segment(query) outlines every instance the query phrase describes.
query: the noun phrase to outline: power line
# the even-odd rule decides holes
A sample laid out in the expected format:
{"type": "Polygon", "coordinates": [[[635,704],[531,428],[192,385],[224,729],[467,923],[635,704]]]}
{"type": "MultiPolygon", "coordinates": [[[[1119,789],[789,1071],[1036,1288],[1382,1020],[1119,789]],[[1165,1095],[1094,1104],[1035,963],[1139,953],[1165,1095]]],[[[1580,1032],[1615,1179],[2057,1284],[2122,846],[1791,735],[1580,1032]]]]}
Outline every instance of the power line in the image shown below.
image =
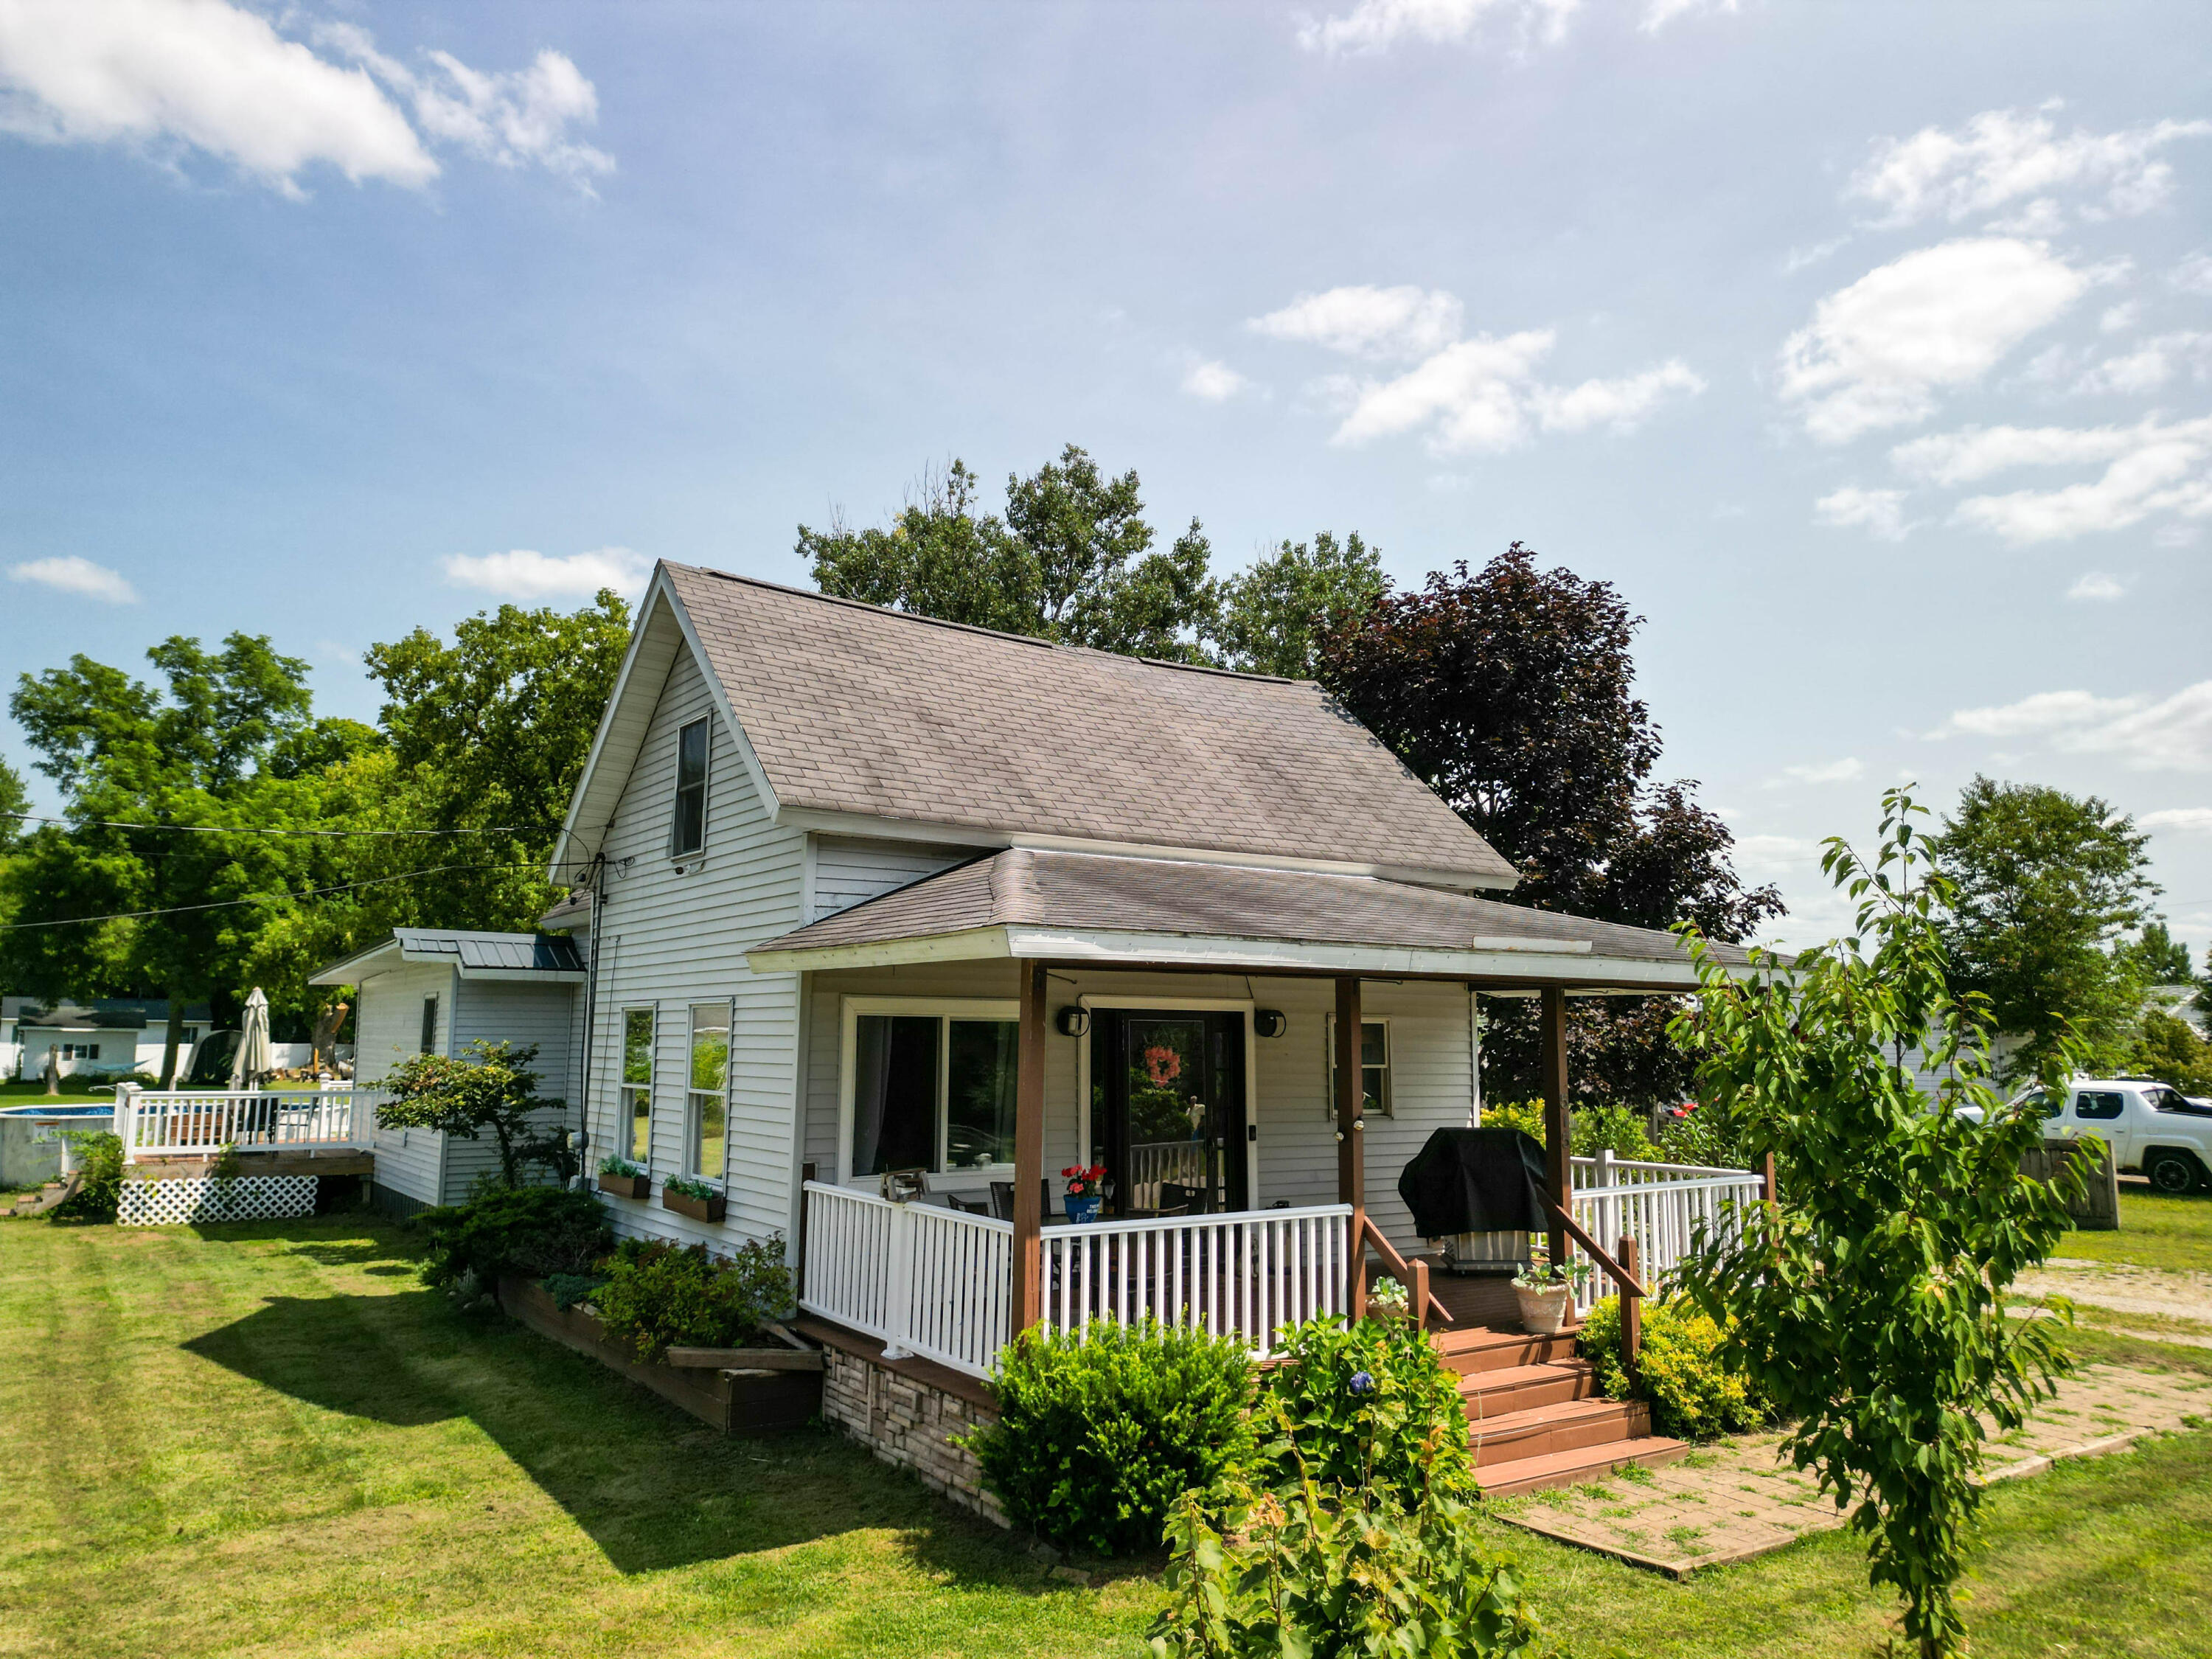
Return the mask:
{"type": "Polygon", "coordinates": [[[537,861],[525,863],[459,864],[432,867],[295,892],[254,896],[239,899],[104,915],[7,924],[0,931],[17,931],[73,925],[87,925],[120,920],[134,920],[258,904],[285,902],[434,874],[466,871],[510,870],[536,870],[543,867],[537,861]]]}
{"type": "Polygon", "coordinates": [[[0,812],[0,817],[33,823],[196,833],[301,837],[392,837],[506,834],[539,835],[549,831],[521,826],[495,826],[478,828],[381,830],[310,830],[145,823],[108,820],[79,820],[19,812],[0,812]]]}

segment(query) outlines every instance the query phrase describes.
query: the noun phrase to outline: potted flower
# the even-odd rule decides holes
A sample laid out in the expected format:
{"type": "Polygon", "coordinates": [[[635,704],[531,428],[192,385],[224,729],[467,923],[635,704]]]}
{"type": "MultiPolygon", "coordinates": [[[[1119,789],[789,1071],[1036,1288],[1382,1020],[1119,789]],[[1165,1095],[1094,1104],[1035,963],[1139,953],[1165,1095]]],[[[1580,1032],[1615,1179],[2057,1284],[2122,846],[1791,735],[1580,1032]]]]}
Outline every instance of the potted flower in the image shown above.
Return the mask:
{"type": "Polygon", "coordinates": [[[649,1170],[644,1166],[623,1157],[610,1155],[599,1164],[598,1184],[600,1190],[623,1198],[641,1200],[649,1195],[651,1179],[649,1170]]]}
{"type": "Polygon", "coordinates": [[[670,1178],[662,1184],[661,1200],[662,1207],[703,1222],[718,1223],[725,1217],[726,1196],[704,1179],[692,1176],[670,1178]]]}
{"type": "Polygon", "coordinates": [[[1522,1326],[1530,1334],[1556,1335],[1565,1325],[1575,1291],[1589,1278],[1589,1263],[1571,1258],[1561,1264],[1551,1261],[1547,1245],[1540,1237],[1531,1240],[1529,1263],[1513,1280],[1522,1326]]]}
{"type": "Polygon", "coordinates": [[[1082,1224],[1097,1221],[1103,1194],[1103,1186],[1107,1172],[1104,1164],[1088,1166],[1068,1166],[1060,1172],[1065,1182],[1064,1209],[1071,1223],[1082,1224]]]}

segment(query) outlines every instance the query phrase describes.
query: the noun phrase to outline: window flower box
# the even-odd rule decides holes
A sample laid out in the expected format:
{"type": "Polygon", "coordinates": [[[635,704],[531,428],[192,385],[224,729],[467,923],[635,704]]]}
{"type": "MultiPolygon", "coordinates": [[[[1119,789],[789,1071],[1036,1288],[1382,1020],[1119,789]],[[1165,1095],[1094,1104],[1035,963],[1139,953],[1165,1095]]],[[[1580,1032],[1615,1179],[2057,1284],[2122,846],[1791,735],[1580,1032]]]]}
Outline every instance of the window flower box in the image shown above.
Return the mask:
{"type": "Polygon", "coordinates": [[[675,1178],[663,1183],[659,1200],[664,1208],[702,1222],[720,1223],[726,1212],[726,1197],[702,1181],[675,1178]]]}
{"type": "Polygon", "coordinates": [[[598,1186],[601,1191],[626,1199],[642,1201],[650,1195],[651,1180],[649,1170],[625,1160],[610,1159],[601,1166],[598,1175],[598,1186]]]}

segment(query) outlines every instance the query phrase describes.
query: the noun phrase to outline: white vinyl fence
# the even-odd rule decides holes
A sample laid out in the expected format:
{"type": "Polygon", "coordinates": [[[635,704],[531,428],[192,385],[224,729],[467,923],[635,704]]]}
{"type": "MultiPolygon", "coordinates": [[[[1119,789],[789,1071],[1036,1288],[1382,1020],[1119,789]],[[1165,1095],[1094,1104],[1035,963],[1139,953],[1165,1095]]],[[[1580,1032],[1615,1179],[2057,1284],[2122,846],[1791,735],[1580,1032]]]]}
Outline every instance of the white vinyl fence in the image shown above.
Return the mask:
{"type": "Polygon", "coordinates": [[[228,1145],[244,1150],[366,1149],[373,1144],[375,1089],[274,1090],[247,1091],[148,1091],[125,1087],[118,1089],[113,1124],[130,1161],[155,1157],[213,1156],[228,1145]]]}
{"type": "MultiPolygon", "coordinates": [[[[1762,1178],[1749,1171],[1615,1159],[1607,1152],[1595,1158],[1572,1159],[1573,1212],[1576,1220],[1610,1253],[1625,1235],[1637,1238],[1640,1277],[1651,1286],[1670,1275],[1688,1250],[1698,1227],[1732,1228],[1735,1208],[1762,1197],[1762,1178]]],[[[1593,1273],[1577,1296],[1582,1313],[1616,1289],[1601,1270],[1593,1273]]]]}
{"type": "MultiPolygon", "coordinates": [[[[1345,1310],[1350,1266],[1350,1206],[1341,1206],[1047,1227],[1040,1241],[1045,1322],[1050,1328],[1079,1332],[1093,1321],[1153,1319],[1242,1337],[1264,1358],[1282,1326],[1345,1310]]],[[[915,1354],[976,1376],[988,1376],[1010,1336],[1013,1231],[1012,1223],[916,1202],[902,1204],[833,1183],[807,1182],[802,1309],[884,1341],[889,1358],[915,1354]]]]}

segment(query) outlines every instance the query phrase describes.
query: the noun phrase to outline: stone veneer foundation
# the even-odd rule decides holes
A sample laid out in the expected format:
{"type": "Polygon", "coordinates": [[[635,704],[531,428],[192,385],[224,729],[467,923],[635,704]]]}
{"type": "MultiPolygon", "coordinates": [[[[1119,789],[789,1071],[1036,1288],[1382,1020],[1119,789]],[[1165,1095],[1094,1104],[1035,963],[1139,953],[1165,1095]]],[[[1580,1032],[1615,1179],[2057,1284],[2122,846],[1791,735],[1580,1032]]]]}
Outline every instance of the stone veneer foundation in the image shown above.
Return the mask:
{"type": "MultiPolygon", "coordinates": [[[[880,1461],[912,1471],[928,1488],[1004,1527],[1010,1524],[996,1501],[982,1487],[976,1457],[955,1440],[997,1419],[979,1382],[927,1362],[910,1360],[888,1362],[856,1350],[874,1345],[847,1336],[843,1343],[832,1337],[824,1341],[823,1417],[867,1447],[880,1461]]],[[[812,1321],[805,1334],[823,1340],[828,1334],[812,1321]]]]}

